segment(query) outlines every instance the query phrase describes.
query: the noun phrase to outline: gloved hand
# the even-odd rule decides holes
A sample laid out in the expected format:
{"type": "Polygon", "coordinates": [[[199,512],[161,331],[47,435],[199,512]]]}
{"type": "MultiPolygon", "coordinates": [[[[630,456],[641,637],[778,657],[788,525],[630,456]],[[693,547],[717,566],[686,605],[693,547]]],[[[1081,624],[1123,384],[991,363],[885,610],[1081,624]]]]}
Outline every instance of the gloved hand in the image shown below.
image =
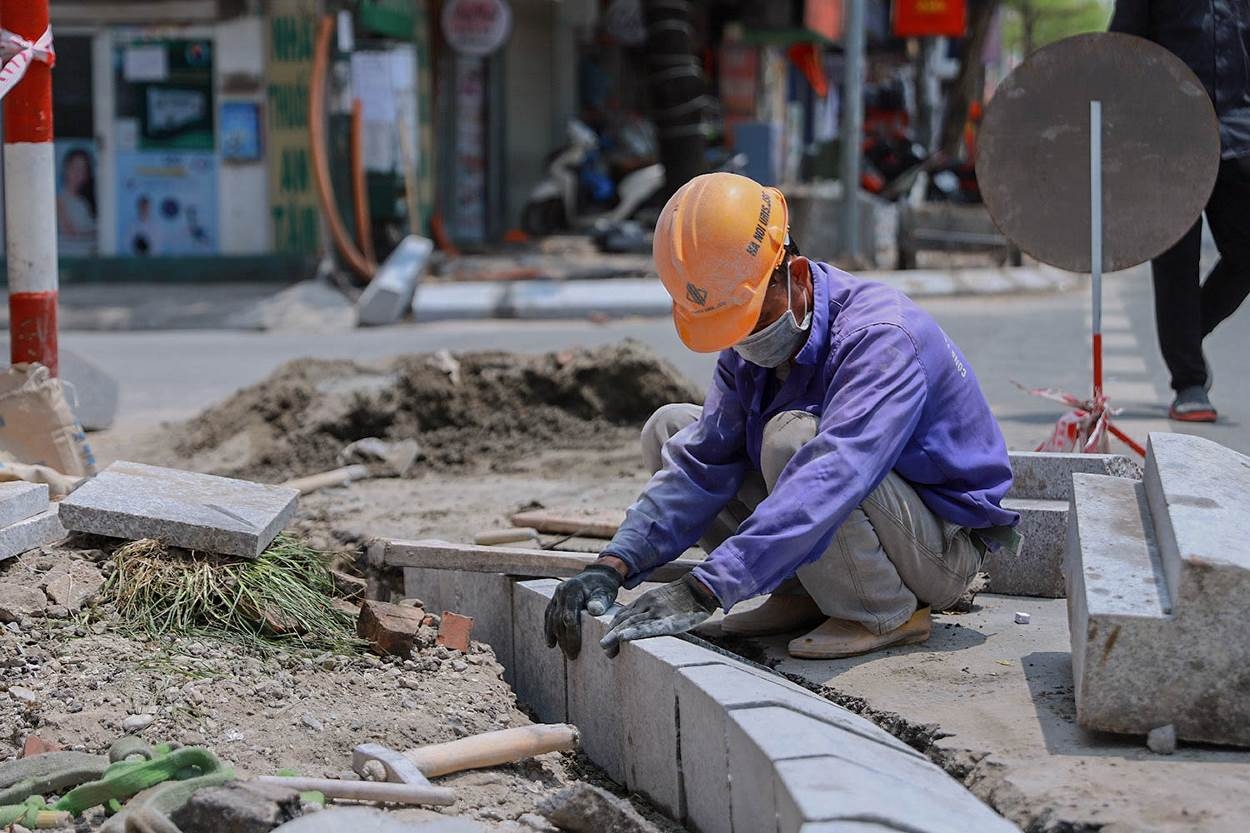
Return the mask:
{"type": "Polygon", "coordinates": [[[614,604],[623,580],[619,571],[613,567],[605,564],[592,564],[576,575],[562,582],[557,588],[545,611],[545,633],[548,647],[553,648],[558,643],[568,659],[576,659],[581,650],[581,611],[586,610],[593,615],[601,615],[614,604]]]}
{"type": "Polygon", "coordinates": [[[681,579],[647,592],[617,614],[600,644],[609,655],[614,657],[619,651],[620,642],[653,636],[684,633],[709,618],[719,605],[719,601],[714,594],[692,575],[688,574],[681,579]]]}

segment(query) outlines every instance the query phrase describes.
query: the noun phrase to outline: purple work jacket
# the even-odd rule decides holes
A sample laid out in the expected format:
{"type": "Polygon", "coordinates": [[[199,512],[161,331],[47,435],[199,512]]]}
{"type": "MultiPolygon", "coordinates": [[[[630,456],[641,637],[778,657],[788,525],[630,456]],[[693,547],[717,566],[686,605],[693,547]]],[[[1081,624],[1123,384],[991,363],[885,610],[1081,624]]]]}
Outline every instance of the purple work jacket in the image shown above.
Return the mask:
{"type": "Polygon", "coordinates": [[[1016,525],[1019,515],[1000,506],[1013,481],[1005,441],[966,359],[931,317],[900,292],[879,283],[859,279],[823,263],[811,263],[815,300],[810,334],[782,383],[772,370],[748,363],[731,350],[721,352],[700,421],[675,435],[664,447],[663,466],[633,505],[607,550],[629,565],[628,587],[641,583],[654,568],[676,558],[698,540],[708,524],[737,493],[750,470],[758,471],[765,422],[782,411],[801,410],[820,417],[817,436],[802,446],[781,475],[773,491],[694,574],[715,592],[726,611],[739,601],[771,591],[804,564],[820,558],[840,526],[893,469],[908,482],[936,515],[971,530],[1016,525]]]}

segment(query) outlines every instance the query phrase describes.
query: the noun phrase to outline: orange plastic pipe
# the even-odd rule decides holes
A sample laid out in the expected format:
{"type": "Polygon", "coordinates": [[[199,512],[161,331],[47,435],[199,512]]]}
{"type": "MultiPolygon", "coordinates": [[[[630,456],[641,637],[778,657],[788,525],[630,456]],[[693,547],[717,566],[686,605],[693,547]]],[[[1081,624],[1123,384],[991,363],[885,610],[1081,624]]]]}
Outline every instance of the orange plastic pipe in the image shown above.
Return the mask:
{"type": "Polygon", "coordinates": [[[308,120],[314,180],[321,209],[329,225],[332,238],[336,248],[352,270],[367,281],[373,277],[374,268],[352,241],[336,208],[330,175],[324,128],[325,107],[324,100],[329,61],[329,49],[334,26],[334,15],[325,15],[318,26],[309,96],[308,120]]]}
{"type": "Polygon", "coordinates": [[[351,160],[354,208],[358,243],[365,260],[370,264],[372,271],[376,271],[376,255],[373,244],[371,219],[369,209],[366,176],[363,159],[363,110],[361,100],[353,99],[351,130],[351,160]]]}

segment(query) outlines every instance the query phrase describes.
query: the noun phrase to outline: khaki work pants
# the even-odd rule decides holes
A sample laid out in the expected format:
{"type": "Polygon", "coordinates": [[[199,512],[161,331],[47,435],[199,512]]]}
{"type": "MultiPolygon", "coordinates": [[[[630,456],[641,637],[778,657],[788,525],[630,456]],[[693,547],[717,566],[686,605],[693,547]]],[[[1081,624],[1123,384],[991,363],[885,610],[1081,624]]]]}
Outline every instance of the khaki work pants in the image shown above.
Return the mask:
{"type": "MultiPolygon", "coordinates": [[[[857,622],[876,634],[888,633],[905,623],[922,603],[940,610],[952,605],[970,584],[980,566],[982,554],[967,529],[943,520],[926,507],[913,488],[893,471],[845,521],[822,557],[799,568],[794,579],[777,588],[780,593],[807,591],[827,616],[857,622]]],[[[796,451],[817,434],[818,418],[802,411],[786,411],[774,417],[766,424],[761,455],[761,472],[751,472],[737,495],[706,529],[699,543],[709,553],[731,536],[767,495],[796,451]]],[[[648,421],[642,432],[643,461],[654,472],[662,467],[661,449],[669,439],[698,420],[703,408],[689,404],[664,405],[648,421]]]]}

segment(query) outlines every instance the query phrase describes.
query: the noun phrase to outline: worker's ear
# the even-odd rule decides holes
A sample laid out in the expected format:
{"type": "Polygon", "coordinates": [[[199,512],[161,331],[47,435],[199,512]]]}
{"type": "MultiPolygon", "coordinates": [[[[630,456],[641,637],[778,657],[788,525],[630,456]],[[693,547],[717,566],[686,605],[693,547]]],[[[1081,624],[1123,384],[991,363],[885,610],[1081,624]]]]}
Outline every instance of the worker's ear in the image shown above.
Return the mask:
{"type": "Polygon", "coordinates": [[[810,264],[809,260],[805,257],[800,255],[792,257],[790,264],[792,279],[807,293],[807,297],[811,297],[812,282],[810,264]]]}

